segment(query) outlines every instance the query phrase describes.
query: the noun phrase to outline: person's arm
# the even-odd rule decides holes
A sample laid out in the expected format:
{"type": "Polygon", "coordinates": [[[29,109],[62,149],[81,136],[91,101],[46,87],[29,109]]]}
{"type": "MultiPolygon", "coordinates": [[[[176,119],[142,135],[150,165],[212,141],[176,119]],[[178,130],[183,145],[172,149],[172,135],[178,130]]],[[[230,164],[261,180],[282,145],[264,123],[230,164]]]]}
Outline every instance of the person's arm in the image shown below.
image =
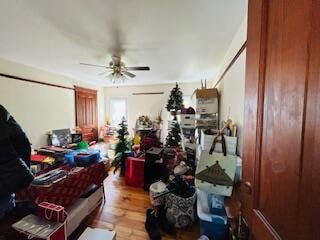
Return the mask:
{"type": "Polygon", "coordinates": [[[10,136],[11,142],[17,153],[20,156],[29,168],[30,166],[31,146],[29,140],[24,132],[20,126],[15,120],[12,116],[10,116],[8,121],[8,125],[10,129],[10,136]]]}

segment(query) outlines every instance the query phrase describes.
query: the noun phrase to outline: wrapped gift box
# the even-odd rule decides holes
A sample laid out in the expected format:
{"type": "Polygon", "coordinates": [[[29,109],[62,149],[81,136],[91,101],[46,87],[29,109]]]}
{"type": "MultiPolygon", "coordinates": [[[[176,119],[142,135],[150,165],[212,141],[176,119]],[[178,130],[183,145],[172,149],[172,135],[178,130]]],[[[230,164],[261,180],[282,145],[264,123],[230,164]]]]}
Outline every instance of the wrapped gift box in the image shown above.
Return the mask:
{"type": "Polygon", "coordinates": [[[37,214],[39,217],[52,222],[64,222],[66,218],[66,213],[65,215],[64,207],[62,206],[51,203],[46,202],[42,202],[38,205],[37,214]]]}
{"type": "Polygon", "coordinates": [[[132,186],[135,187],[140,187],[142,188],[144,184],[144,164],[145,160],[143,158],[127,157],[126,160],[126,164],[125,181],[126,185],[132,186]]]}

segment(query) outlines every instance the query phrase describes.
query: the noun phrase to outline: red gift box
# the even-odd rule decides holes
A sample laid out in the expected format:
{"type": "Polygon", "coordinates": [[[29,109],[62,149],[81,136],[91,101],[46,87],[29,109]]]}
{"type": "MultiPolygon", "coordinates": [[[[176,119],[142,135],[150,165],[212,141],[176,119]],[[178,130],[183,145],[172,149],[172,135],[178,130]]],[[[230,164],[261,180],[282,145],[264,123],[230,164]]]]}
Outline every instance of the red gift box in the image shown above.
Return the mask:
{"type": "Polygon", "coordinates": [[[62,206],[51,203],[46,202],[42,202],[38,205],[37,214],[40,218],[42,218],[52,222],[64,222],[66,218],[66,214],[64,210],[64,207],[62,206]]]}
{"type": "Polygon", "coordinates": [[[144,159],[131,157],[127,157],[126,160],[126,164],[125,181],[126,185],[132,186],[135,187],[143,187],[144,183],[144,159]]]}

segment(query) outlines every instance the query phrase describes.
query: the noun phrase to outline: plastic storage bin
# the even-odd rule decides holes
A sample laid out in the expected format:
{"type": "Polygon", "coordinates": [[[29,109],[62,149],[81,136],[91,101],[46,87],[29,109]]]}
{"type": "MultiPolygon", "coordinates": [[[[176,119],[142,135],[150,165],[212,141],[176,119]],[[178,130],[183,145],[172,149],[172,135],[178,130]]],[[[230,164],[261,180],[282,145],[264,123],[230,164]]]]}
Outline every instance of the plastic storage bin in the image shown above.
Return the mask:
{"type": "Polygon", "coordinates": [[[200,221],[200,235],[204,235],[208,237],[211,240],[225,240],[227,235],[227,216],[225,215],[221,215],[209,214],[205,213],[201,207],[200,202],[201,201],[197,201],[197,210],[200,221]]]}
{"type": "Polygon", "coordinates": [[[197,189],[197,191],[198,201],[201,206],[203,212],[206,213],[220,215],[226,215],[226,211],[224,205],[224,196],[212,194],[213,193],[208,193],[204,191],[197,189]]]}
{"type": "Polygon", "coordinates": [[[76,166],[82,167],[86,167],[94,163],[99,162],[100,158],[100,150],[94,149],[87,149],[83,150],[77,150],[70,152],[65,155],[66,163],[73,167],[76,166]]]}
{"type": "Polygon", "coordinates": [[[195,127],[195,114],[181,114],[180,117],[180,124],[181,128],[194,129],[195,127]]]}
{"type": "Polygon", "coordinates": [[[125,181],[126,185],[134,187],[141,187],[141,189],[144,185],[144,164],[145,160],[141,158],[129,157],[127,157],[126,160],[126,164],[125,181]]]}

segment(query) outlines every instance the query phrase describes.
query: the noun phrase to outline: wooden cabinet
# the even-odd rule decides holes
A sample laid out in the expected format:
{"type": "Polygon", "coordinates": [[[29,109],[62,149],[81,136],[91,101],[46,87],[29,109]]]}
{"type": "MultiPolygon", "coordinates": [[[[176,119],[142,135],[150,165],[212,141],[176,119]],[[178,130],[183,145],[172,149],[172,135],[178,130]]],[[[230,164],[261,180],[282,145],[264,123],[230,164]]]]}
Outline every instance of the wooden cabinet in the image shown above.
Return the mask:
{"type": "Polygon", "coordinates": [[[320,214],[320,152],[319,148],[320,140],[320,73],[320,0],[249,0],[245,103],[245,131],[244,142],[242,198],[244,216],[251,228],[253,239],[320,239],[320,229],[317,225],[320,214]]]}
{"type": "Polygon", "coordinates": [[[76,124],[82,129],[83,139],[89,141],[97,140],[98,136],[97,110],[97,91],[80,87],[75,87],[75,91],[76,113],[76,124]]]}

